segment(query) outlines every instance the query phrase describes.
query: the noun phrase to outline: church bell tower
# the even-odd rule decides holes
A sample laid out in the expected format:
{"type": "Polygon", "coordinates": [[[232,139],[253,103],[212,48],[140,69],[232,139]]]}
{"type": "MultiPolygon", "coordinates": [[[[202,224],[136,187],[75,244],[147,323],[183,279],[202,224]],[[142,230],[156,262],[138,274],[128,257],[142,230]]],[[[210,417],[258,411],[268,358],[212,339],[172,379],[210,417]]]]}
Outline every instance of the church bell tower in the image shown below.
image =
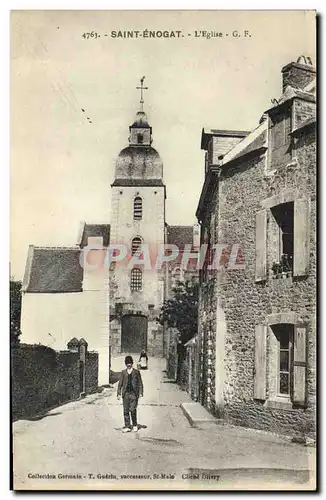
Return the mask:
{"type": "Polygon", "coordinates": [[[164,271],[155,267],[158,248],[165,243],[165,206],[166,192],[163,180],[163,164],[159,154],[152,146],[152,128],[144,111],[144,91],[148,89],[144,84],[145,76],[140,80],[140,107],[129,130],[129,145],[120,152],[116,161],[115,178],[112,186],[111,223],[110,244],[120,244],[126,246],[130,258],[141,251],[142,247],[148,249],[151,260],[150,269],[138,264],[130,268],[127,264],[115,265],[111,273],[111,290],[114,290],[114,297],[111,301],[110,343],[113,353],[139,353],[144,348],[150,356],[163,356],[163,329],[156,321],[164,299],[164,271]]]}

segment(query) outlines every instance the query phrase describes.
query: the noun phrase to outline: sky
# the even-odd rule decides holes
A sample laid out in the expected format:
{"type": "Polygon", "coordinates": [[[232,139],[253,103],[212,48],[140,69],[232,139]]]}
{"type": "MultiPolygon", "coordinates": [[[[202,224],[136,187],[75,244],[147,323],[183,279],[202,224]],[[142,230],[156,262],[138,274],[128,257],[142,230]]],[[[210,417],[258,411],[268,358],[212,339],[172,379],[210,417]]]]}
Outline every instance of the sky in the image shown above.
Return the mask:
{"type": "Polygon", "coordinates": [[[315,60],[315,36],[314,13],[309,11],[65,11],[14,11],[11,15],[11,102],[10,106],[11,202],[11,273],[17,280],[23,277],[29,244],[47,246],[76,245],[80,221],[110,223],[110,186],[114,178],[115,161],[121,149],[128,145],[129,126],[139,108],[139,92],[136,88],[142,76],[146,75],[145,110],[153,130],[153,145],[159,152],[164,164],[164,179],[167,189],[166,220],[169,224],[191,225],[196,221],[195,214],[204,178],[204,153],[200,148],[202,127],[243,130],[251,130],[256,126],[263,112],[271,106],[271,99],[281,96],[281,68],[304,53],[315,60]],[[111,38],[111,30],[152,30],[182,31],[182,38],[135,39],[111,38]],[[224,33],[222,37],[211,38],[195,37],[194,33],[204,30],[224,33]],[[81,35],[93,31],[101,37],[85,39],[81,35]],[[235,30],[241,37],[232,36],[235,30]],[[246,30],[251,36],[243,36],[246,30]]]}

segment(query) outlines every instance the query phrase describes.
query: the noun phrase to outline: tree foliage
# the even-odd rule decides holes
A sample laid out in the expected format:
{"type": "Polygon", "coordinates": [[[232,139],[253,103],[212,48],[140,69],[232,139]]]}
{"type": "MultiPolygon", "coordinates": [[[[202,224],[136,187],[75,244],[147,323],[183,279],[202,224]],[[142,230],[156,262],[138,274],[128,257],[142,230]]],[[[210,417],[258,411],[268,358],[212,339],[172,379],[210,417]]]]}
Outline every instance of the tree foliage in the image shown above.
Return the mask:
{"type": "Polygon", "coordinates": [[[16,345],[20,342],[19,338],[21,334],[20,326],[21,322],[21,311],[22,289],[22,283],[19,281],[15,281],[11,280],[10,283],[10,330],[11,344],[12,346],[16,345]]]}
{"type": "Polygon", "coordinates": [[[199,284],[197,278],[193,278],[184,282],[179,281],[173,289],[173,297],[164,302],[158,321],[162,325],[166,324],[169,327],[175,328],[179,331],[181,344],[184,344],[194,336],[196,335],[197,331],[198,311],[199,289],[199,284]]]}

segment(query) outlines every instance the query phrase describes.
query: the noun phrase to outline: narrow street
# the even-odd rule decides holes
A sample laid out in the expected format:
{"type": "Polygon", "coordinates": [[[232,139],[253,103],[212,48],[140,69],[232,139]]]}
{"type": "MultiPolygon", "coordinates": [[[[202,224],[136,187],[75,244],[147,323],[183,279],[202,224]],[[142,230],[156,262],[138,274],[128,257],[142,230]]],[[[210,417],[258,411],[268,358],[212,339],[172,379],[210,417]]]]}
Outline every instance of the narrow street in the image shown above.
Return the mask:
{"type": "MultiPolygon", "coordinates": [[[[13,426],[14,476],[14,489],[189,489],[194,488],[235,489],[244,487],[261,489],[286,488],[304,489],[309,487],[309,470],[314,462],[315,448],[291,443],[287,438],[232,426],[211,424],[198,428],[191,427],[180,407],[180,403],[190,402],[189,396],[166,378],[164,359],[149,359],[149,371],[142,371],[145,394],[139,405],[138,413],[139,431],[125,434],[120,431],[123,425],[122,402],[116,399],[116,385],[82,400],[66,404],[51,411],[42,417],[15,422],[13,426]],[[121,476],[150,476],[146,480],[139,478],[122,478],[121,476]],[[60,475],[79,475],[79,478],[60,478],[60,475]],[[53,475],[54,479],[37,477],[37,475],[53,475]]],[[[113,359],[113,371],[120,371],[123,367],[123,357],[113,359]]]]}

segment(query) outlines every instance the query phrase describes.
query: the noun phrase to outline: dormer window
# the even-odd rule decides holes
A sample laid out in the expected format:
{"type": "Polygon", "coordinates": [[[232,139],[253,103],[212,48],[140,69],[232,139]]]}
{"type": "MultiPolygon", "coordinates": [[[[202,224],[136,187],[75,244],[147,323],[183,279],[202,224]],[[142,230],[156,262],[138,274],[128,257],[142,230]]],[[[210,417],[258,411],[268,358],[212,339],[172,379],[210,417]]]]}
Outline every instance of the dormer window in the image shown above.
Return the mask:
{"type": "Polygon", "coordinates": [[[289,107],[285,109],[276,110],[270,115],[269,132],[270,158],[271,166],[274,167],[285,165],[291,161],[292,157],[291,126],[291,108],[289,107]]]}

